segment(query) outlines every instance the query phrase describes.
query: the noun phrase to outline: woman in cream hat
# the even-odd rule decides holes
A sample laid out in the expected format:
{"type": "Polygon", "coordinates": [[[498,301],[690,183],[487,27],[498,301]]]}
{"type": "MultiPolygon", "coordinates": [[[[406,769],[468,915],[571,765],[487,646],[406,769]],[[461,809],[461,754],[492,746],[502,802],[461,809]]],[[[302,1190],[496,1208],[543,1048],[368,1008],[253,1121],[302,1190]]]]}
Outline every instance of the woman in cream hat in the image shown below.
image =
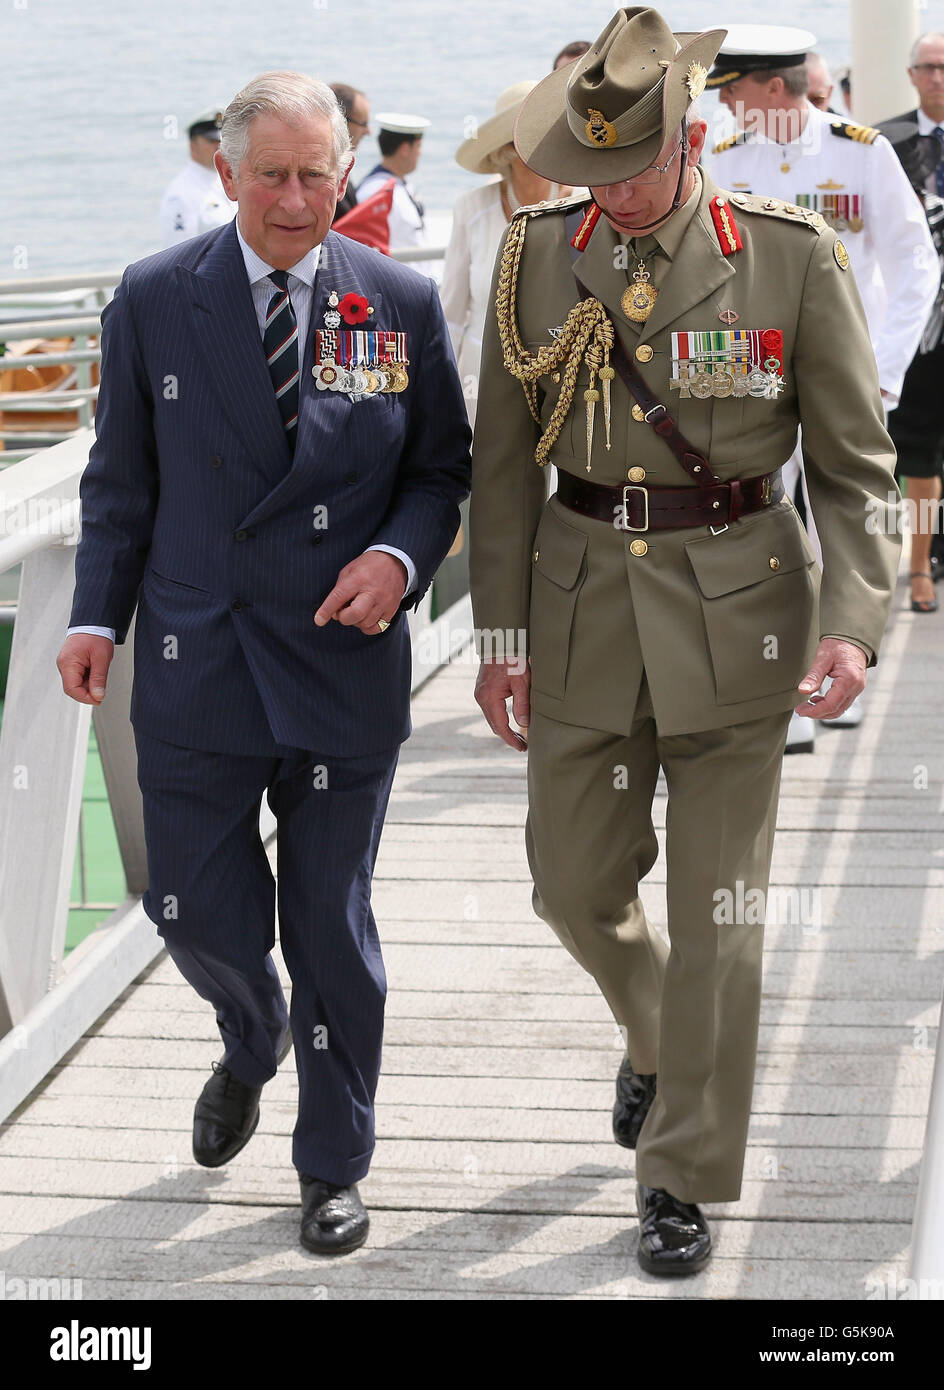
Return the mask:
{"type": "Polygon", "coordinates": [[[470,421],[474,422],[480,355],[491,280],[498,249],[514,209],[571,192],[534,173],[520,160],[512,144],[514,125],[521,104],[538,83],[525,80],[506,89],[496,101],[495,115],[479,126],[475,135],[460,146],[455,157],[460,166],[474,173],[492,175],[491,181],[461,194],[454,204],[452,234],[446,253],[440,292],[469,412],[470,421]]]}

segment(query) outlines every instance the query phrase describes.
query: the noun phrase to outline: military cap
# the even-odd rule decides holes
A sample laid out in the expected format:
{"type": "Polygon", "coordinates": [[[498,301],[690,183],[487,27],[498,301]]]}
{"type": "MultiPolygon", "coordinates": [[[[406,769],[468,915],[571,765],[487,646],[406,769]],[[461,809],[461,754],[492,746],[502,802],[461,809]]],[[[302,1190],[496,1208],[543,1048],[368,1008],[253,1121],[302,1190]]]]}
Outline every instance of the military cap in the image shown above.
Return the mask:
{"type": "Polygon", "coordinates": [[[808,54],[816,45],[816,36],[809,31],[791,27],[756,24],[730,25],[706,84],[710,89],[723,86],[751,73],[760,73],[803,64],[808,54]]]}

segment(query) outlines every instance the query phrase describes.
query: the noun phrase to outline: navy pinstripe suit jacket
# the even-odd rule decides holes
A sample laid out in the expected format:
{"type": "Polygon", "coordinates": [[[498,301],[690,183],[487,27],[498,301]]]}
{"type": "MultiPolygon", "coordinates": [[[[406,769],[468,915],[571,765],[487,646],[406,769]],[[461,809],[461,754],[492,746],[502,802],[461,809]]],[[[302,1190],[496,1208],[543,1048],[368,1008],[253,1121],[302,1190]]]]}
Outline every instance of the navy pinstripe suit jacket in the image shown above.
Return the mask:
{"type": "Polygon", "coordinates": [[[97,438],[81,483],[82,533],[76,556],[76,586],[70,625],[112,626],[123,643],[137,603],[132,721],[141,731],[182,746],[222,752],[269,754],[276,742],[342,756],[360,756],[393,747],[409,735],[410,641],[405,610],[423,596],[459,527],[458,503],[468,494],[470,428],[435,283],[378,253],[329,231],[323,244],[312,300],[311,332],[303,350],[299,425],[292,459],[267,368],[235,222],[129,266],[103,317],[101,388],[96,421],[97,438]],[[370,326],[407,332],[409,388],[354,403],[346,394],[316,390],[311,374],[314,336],[332,290],[364,293],[375,309],[370,326]],[[375,542],[407,552],[417,568],[417,588],[384,634],[368,636],[334,621],[318,629],[312,617],[345,565],[375,542]]]}

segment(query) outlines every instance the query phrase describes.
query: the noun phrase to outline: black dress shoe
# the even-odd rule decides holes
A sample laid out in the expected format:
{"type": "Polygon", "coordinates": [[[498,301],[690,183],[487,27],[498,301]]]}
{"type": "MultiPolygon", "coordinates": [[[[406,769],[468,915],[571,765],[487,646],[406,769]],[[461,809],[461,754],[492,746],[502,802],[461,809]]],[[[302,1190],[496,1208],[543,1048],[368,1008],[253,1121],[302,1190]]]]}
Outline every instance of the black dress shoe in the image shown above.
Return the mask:
{"type": "Polygon", "coordinates": [[[627,1055],[619,1067],[616,1084],[616,1099],[612,1114],[613,1135],[618,1144],[635,1150],[640,1131],[656,1094],[656,1074],[639,1074],[635,1072],[627,1055]]]}
{"type": "Polygon", "coordinates": [[[300,1235],[301,1244],[308,1250],[321,1254],[339,1254],[354,1250],[365,1243],[369,1227],[369,1217],[361,1201],[356,1184],[346,1187],[336,1186],[299,1172],[301,1189],[302,1211],[300,1235]]]}
{"type": "MultiPolygon", "coordinates": [[[[195,1106],[193,1130],[193,1154],[196,1161],[205,1167],[219,1167],[231,1160],[246,1144],[258,1125],[260,1115],[259,1102],[263,1086],[250,1086],[236,1078],[222,1063],[212,1062],[213,1075],[206,1084],[195,1106]]],[[[292,1032],[288,1028],[278,1054],[278,1062],[284,1060],[292,1046],[292,1032]]]]}
{"type": "Polygon", "coordinates": [[[637,1208],[640,1219],[638,1258],[643,1270],[658,1275],[676,1276],[697,1273],[705,1267],[711,1254],[711,1237],[704,1217],[696,1205],[682,1202],[664,1190],[651,1188],[638,1184],[636,1194],[637,1208]]]}

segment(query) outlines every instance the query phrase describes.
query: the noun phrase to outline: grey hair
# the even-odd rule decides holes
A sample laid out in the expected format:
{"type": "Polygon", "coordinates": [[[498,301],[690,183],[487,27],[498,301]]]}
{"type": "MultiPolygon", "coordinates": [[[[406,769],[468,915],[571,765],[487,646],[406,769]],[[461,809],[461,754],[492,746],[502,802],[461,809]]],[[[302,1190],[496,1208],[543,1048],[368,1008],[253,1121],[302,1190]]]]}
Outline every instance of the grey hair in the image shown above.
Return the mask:
{"type": "Polygon", "coordinates": [[[777,77],[782,79],[787,94],[794,97],[800,97],[807,94],[809,87],[809,76],[806,63],[781,68],[751,71],[750,75],[757,84],[763,83],[777,77]]]}
{"type": "Polygon", "coordinates": [[[273,71],[256,77],[235,95],[224,112],[221,130],[220,151],[235,174],[246,155],[249,142],[249,127],[258,114],[273,114],[292,126],[313,117],[324,117],[331,123],[336,169],[342,173],[349,163],[352,152],[347,123],[334,92],[322,81],[292,71],[273,71]]]}
{"type": "Polygon", "coordinates": [[[944,33],[932,31],[919,36],[915,41],[911,49],[909,59],[909,67],[914,67],[917,62],[921,45],[925,40],[936,39],[944,41],[944,33]]]}

